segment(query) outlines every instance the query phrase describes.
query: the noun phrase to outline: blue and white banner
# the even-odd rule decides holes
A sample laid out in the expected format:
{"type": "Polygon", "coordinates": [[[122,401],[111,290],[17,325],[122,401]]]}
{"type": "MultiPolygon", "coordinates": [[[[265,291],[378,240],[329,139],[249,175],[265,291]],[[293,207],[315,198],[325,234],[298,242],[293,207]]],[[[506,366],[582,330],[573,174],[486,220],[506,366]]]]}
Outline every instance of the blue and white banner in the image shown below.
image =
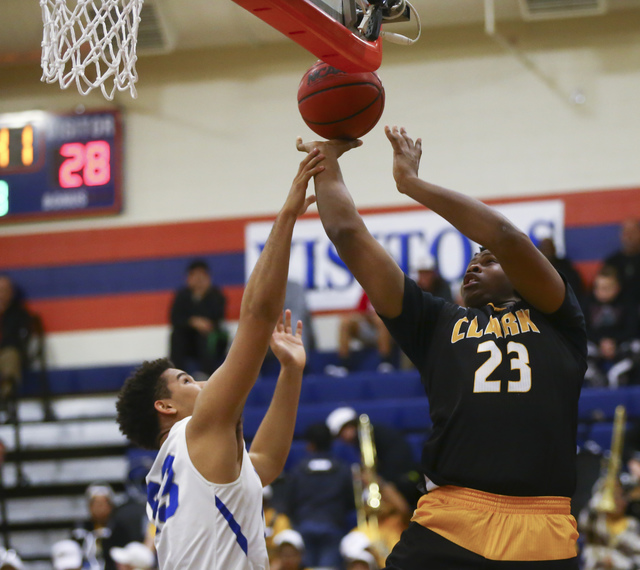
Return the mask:
{"type": "MultiPolygon", "coordinates": [[[[404,272],[412,275],[417,264],[429,261],[437,267],[444,278],[451,282],[461,279],[472,256],[478,249],[477,245],[469,240],[438,215],[428,210],[414,210],[362,216],[366,225],[379,242],[393,257],[404,272]]],[[[313,311],[332,311],[352,308],[357,304],[362,292],[360,287],[339,257],[333,245],[326,236],[320,219],[299,219],[294,232],[291,255],[290,279],[303,283],[307,289],[309,308],[313,311]]],[[[564,203],[560,200],[545,200],[498,205],[494,208],[510,219],[536,243],[542,238],[552,237],[560,255],[564,254],[564,203]]],[[[272,227],[272,222],[247,223],[245,234],[245,274],[247,278],[254,266],[272,227]]]]}

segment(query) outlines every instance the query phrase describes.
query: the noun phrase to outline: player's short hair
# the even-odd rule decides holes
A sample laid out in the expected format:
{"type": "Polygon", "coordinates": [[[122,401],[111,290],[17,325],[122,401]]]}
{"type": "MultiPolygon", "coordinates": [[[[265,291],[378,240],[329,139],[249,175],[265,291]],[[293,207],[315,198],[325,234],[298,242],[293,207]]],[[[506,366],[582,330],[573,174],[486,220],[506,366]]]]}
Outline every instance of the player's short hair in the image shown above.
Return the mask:
{"type": "Polygon", "coordinates": [[[157,413],[154,406],[156,400],[170,397],[171,393],[165,379],[160,378],[167,369],[174,368],[173,362],[166,358],[162,358],[151,361],[146,361],[127,378],[119,393],[116,404],[117,420],[121,432],[134,444],[147,449],[159,449],[158,438],[160,427],[157,413]]]}
{"type": "Polygon", "coordinates": [[[477,256],[484,252],[485,251],[490,251],[484,246],[479,246],[479,249],[472,254],[469,263],[477,256]]]}

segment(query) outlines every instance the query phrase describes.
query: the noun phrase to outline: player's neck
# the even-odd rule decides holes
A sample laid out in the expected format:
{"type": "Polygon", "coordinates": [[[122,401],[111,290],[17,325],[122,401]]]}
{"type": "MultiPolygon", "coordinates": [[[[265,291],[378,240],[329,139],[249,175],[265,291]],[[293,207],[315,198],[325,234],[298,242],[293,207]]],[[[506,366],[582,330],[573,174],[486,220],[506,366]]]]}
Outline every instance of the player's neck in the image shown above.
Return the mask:
{"type": "Polygon", "coordinates": [[[518,296],[514,295],[508,298],[499,300],[495,300],[489,303],[491,305],[497,308],[507,308],[519,301],[520,299],[518,296]]]}
{"type": "Polygon", "coordinates": [[[163,444],[167,438],[174,423],[168,424],[167,422],[163,422],[160,427],[160,429],[157,440],[158,444],[159,449],[163,444]]]}
{"type": "Polygon", "coordinates": [[[158,446],[161,447],[168,436],[170,429],[171,428],[168,428],[161,431],[158,436],[158,446]]]}

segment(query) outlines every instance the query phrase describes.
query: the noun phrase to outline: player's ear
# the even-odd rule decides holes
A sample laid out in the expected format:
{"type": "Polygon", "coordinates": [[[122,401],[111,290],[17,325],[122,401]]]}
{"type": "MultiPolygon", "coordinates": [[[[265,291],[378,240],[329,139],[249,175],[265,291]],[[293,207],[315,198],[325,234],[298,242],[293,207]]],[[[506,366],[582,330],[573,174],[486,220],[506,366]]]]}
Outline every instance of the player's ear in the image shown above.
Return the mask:
{"type": "Polygon", "coordinates": [[[177,409],[166,399],[163,399],[154,401],[154,407],[159,413],[167,415],[173,415],[177,413],[177,409]]]}

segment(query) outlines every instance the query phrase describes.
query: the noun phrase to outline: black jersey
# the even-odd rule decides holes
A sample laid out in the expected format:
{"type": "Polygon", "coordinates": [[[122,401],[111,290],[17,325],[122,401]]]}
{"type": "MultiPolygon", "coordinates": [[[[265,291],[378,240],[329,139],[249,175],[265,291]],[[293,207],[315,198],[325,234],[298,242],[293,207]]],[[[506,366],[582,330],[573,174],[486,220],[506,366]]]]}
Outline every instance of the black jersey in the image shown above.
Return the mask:
{"type": "Polygon", "coordinates": [[[396,318],[384,320],[394,338],[420,372],[428,398],[433,430],[423,449],[422,466],[425,474],[437,485],[456,485],[498,494],[517,496],[573,496],[576,478],[575,467],[578,400],[586,366],[586,337],[584,317],[569,285],[562,305],[554,314],[546,315],[522,300],[502,308],[490,304],[479,309],[468,309],[445,301],[421,290],[414,281],[406,277],[402,314],[396,318]]]}

